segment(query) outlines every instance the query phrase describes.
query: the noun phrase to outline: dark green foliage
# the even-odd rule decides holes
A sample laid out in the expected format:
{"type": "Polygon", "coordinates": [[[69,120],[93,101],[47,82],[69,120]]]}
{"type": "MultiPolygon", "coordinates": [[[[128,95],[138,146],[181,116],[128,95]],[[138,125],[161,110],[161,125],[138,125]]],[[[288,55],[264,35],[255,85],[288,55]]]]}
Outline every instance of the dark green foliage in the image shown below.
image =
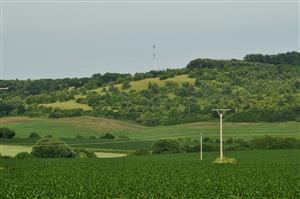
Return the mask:
{"type": "Polygon", "coordinates": [[[45,138],[52,138],[54,136],[50,135],[46,135],[45,138]]]}
{"type": "Polygon", "coordinates": [[[287,149],[300,148],[300,141],[294,138],[286,138],[274,137],[267,136],[263,137],[258,137],[251,140],[251,142],[252,148],[259,149],[287,149]]]}
{"type": "Polygon", "coordinates": [[[124,135],[120,135],[119,138],[121,140],[129,140],[130,138],[129,137],[124,135]]]}
{"type": "Polygon", "coordinates": [[[33,132],[27,137],[30,138],[34,139],[35,137],[35,139],[40,138],[39,134],[35,132],[33,132]]]}
{"type": "Polygon", "coordinates": [[[13,157],[6,155],[1,155],[0,153],[0,159],[12,159],[13,157]]]}
{"type": "Polygon", "coordinates": [[[71,149],[62,141],[58,139],[52,138],[41,138],[37,143],[32,149],[32,152],[31,152],[34,157],[43,158],[64,158],[73,157],[74,155],[71,149]]]}
{"type": "Polygon", "coordinates": [[[143,113],[138,120],[139,121],[144,125],[150,126],[154,126],[159,124],[160,122],[160,117],[157,113],[153,113],[153,112],[148,111],[144,113],[143,113]]]}
{"type": "Polygon", "coordinates": [[[57,109],[55,110],[51,112],[50,112],[48,117],[51,118],[56,118],[71,117],[75,117],[83,115],[83,110],[81,109],[77,109],[63,110],[57,109]]]}
{"type": "Polygon", "coordinates": [[[0,115],[20,115],[39,116],[49,114],[49,118],[55,118],[79,116],[85,114],[120,119],[132,120],[148,126],[177,124],[182,123],[217,119],[217,114],[212,114],[211,109],[217,107],[229,108],[233,110],[225,116],[224,120],[238,122],[261,122],[292,121],[299,120],[300,110],[299,102],[300,84],[300,68],[298,62],[299,53],[294,52],[263,57],[269,57],[268,60],[285,60],[280,64],[263,61],[258,62],[253,58],[246,58],[247,61],[241,60],[224,60],[198,59],[191,61],[184,69],[170,69],[162,71],[152,71],[144,73],[137,73],[133,76],[126,74],[107,73],[103,75],[97,73],[90,78],[56,80],[18,81],[1,81],[0,86],[12,86],[11,90],[0,93],[3,100],[0,103],[0,115]],[[128,89],[129,81],[160,77],[162,79],[168,78],[185,73],[196,79],[194,84],[186,83],[166,82],[165,86],[159,86],[155,83],[149,83],[148,88],[143,90],[135,91],[128,89]],[[78,92],[88,95],[85,99],[81,98],[76,101],[93,107],[93,111],[69,110],[65,111],[39,107],[39,103],[62,101],[73,99],[78,92]],[[104,91],[100,94],[84,88],[90,84],[94,84],[91,88],[102,86],[104,91]],[[123,89],[119,89],[114,83],[123,83],[123,89]]]}
{"type": "Polygon", "coordinates": [[[28,159],[33,158],[33,155],[27,152],[21,152],[15,155],[15,159],[28,159]]]}
{"type": "Polygon", "coordinates": [[[292,52],[282,53],[274,55],[270,55],[254,54],[250,54],[245,56],[244,59],[245,61],[252,62],[256,62],[272,64],[285,64],[296,65],[300,65],[300,53],[295,51],[292,52]]]}
{"type": "Polygon", "coordinates": [[[125,89],[123,90],[130,88],[131,87],[130,82],[130,81],[126,79],[127,80],[123,80],[122,83],[122,89],[125,89]]]}
{"type": "Polygon", "coordinates": [[[185,152],[185,148],[177,141],[172,139],[165,139],[163,140],[159,140],[154,142],[151,148],[153,154],[158,154],[175,153],[180,153],[185,152]]]}
{"type": "Polygon", "coordinates": [[[5,138],[9,139],[14,137],[16,133],[14,133],[16,132],[7,128],[0,128],[0,138],[5,138]]]}
{"type": "Polygon", "coordinates": [[[115,136],[113,134],[107,133],[106,134],[100,137],[100,139],[115,139],[115,136]]]}
{"type": "Polygon", "coordinates": [[[74,157],[79,158],[95,158],[97,157],[95,153],[91,151],[86,150],[81,148],[77,148],[73,150],[75,154],[74,153],[74,157]]]}
{"type": "Polygon", "coordinates": [[[151,154],[149,150],[143,149],[138,149],[140,150],[135,150],[132,154],[136,156],[146,155],[150,155],[151,154]]]}
{"type": "MultiPolygon", "coordinates": [[[[295,138],[289,138],[275,137],[265,136],[263,137],[257,137],[247,141],[240,138],[236,139],[230,138],[223,142],[223,146],[225,151],[243,150],[250,149],[299,149],[300,147],[300,141],[295,138]]],[[[207,138],[203,139],[203,150],[204,152],[213,151],[219,151],[219,141],[217,138],[215,141],[207,137],[207,138]]],[[[199,152],[200,148],[199,141],[196,142],[198,143],[194,145],[192,144],[186,144],[185,147],[187,152],[199,152]]]]}
{"type": "Polygon", "coordinates": [[[55,118],[55,119],[59,118],[63,118],[64,116],[65,115],[61,112],[57,111],[54,111],[50,113],[48,117],[51,118],[55,118]]]}

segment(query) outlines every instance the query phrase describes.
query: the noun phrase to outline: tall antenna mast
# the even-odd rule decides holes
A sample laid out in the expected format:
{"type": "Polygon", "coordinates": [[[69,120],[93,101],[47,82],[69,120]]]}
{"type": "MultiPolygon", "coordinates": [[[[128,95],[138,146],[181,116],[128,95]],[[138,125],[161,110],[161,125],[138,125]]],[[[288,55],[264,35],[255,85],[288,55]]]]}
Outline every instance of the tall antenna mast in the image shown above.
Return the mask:
{"type": "Polygon", "coordinates": [[[212,111],[216,111],[219,115],[220,119],[220,161],[224,160],[223,159],[223,129],[222,125],[223,115],[224,115],[226,111],[230,111],[230,109],[212,109],[212,111]]]}
{"type": "Polygon", "coordinates": [[[156,65],[156,46],[154,43],[153,48],[153,60],[152,64],[153,70],[155,69],[156,65]]]}

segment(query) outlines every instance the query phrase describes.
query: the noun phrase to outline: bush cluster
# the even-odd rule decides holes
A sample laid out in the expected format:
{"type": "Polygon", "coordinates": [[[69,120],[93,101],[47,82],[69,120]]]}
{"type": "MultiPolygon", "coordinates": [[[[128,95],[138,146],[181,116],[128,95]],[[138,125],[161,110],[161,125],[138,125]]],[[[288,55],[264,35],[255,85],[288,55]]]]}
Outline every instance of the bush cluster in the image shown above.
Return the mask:
{"type": "Polygon", "coordinates": [[[49,113],[48,117],[51,118],[58,118],[69,117],[73,117],[82,116],[84,111],[81,109],[75,109],[65,110],[57,109],[49,113]]]}
{"type": "Polygon", "coordinates": [[[178,142],[177,140],[169,139],[162,139],[164,140],[159,140],[153,143],[152,147],[152,154],[161,154],[174,153],[178,153],[185,152],[185,147],[178,142]]]}
{"type": "MultiPolygon", "coordinates": [[[[96,157],[95,153],[84,149],[78,148],[73,150],[67,146],[64,142],[58,139],[50,137],[41,138],[33,148],[31,154],[33,157],[42,158],[75,158],[92,158],[96,157]]],[[[23,154],[18,154],[18,158],[29,158],[30,156],[25,153],[21,153],[23,154]]]]}
{"type": "Polygon", "coordinates": [[[7,139],[12,138],[16,135],[14,134],[16,134],[15,131],[11,130],[7,128],[0,128],[0,138],[9,138],[7,139]]]}
{"type": "MultiPolygon", "coordinates": [[[[230,138],[224,142],[223,146],[225,151],[241,150],[252,149],[293,149],[300,148],[300,141],[295,138],[286,138],[276,137],[265,136],[261,137],[256,137],[248,141],[241,139],[242,138],[234,139],[230,138]]],[[[218,151],[219,149],[219,140],[214,140],[210,138],[207,137],[203,139],[203,151],[218,151]]],[[[199,152],[200,148],[199,141],[195,141],[198,142],[198,143],[194,145],[192,144],[185,144],[186,151],[189,152],[199,152]]]]}

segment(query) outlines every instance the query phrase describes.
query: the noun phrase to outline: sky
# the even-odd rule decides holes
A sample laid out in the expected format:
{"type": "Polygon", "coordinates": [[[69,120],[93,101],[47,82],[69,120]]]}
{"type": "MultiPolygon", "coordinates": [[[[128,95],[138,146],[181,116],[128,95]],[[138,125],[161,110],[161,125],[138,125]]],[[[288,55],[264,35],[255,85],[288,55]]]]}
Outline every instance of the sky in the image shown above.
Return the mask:
{"type": "Polygon", "coordinates": [[[76,77],[88,77],[96,73],[114,72],[125,73],[131,73],[170,68],[184,68],[192,59],[201,58],[229,59],[234,58],[241,59],[247,54],[254,53],[271,54],[292,51],[299,51],[299,1],[254,3],[250,2],[167,2],[162,3],[154,2],[57,2],[12,1],[7,0],[2,3],[2,27],[1,31],[2,41],[1,45],[2,51],[2,79],[30,79],[76,77]],[[156,57],[155,66],[153,66],[153,45],[156,45],[156,57]]]}

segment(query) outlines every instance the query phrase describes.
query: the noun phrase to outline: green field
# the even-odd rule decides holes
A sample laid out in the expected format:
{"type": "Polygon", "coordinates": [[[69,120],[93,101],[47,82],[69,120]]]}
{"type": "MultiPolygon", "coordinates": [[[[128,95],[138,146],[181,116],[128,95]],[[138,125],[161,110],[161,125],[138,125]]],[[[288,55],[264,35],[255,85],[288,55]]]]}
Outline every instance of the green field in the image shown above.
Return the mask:
{"type": "MultiPolygon", "coordinates": [[[[84,116],[80,117],[55,119],[41,118],[15,117],[9,117],[1,119],[3,127],[7,127],[16,131],[16,138],[8,140],[1,140],[1,144],[12,145],[20,145],[30,147],[36,143],[36,139],[26,139],[31,132],[36,132],[41,136],[51,135],[55,137],[61,138],[71,147],[79,147],[92,149],[98,151],[114,150],[129,151],[140,149],[149,149],[154,141],[163,138],[188,139],[198,139],[201,132],[203,136],[218,137],[219,133],[219,126],[218,122],[200,122],[169,126],[146,127],[129,122],[110,119],[84,116]],[[114,140],[102,140],[98,138],[108,132],[118,137],[114,140]],[[119,136],[128,136],[129,139],[119,139],[119,136]],[[77,135],[80,135],[84,138],[76,138],[77,135]],[[94,136],[97,138],[88,138],[94,136]]],[[[224,122],[224,139],[231,138],[251,139],[256,136],[263,136],[267,135],[285,137],[300,137],[299,123],[295,122],[269,123],[232,123],[224,122]]],[[[9,154],[12,150],[22,152],[18,148],[14,150],[10,148],[7,150],[4,146],[5,154],[9,154]]]]}
{"type": "Polygon", "coordinates": [[[64,159],[0,160],[1,184],[0,188],[1,198],[29,198],[75,198],[79,199],[94,198],[259,198],[290,198],[300,198],[300,175],[299,170],[300,164],[299,160],[300,150],[264,150],[254,151],[227,152],[228,157],[233,157],[237,159],[237,163],[233,165],[225,165],[213,164],[212,161],[217,157],[217,153],[206,153],[203,161],[199,161],[199,154],[156,155],[152,156],[118,158],[114,159],[64,159]]]}
{"type": "MultiPolygon", "coordinates": [[[[41,118],[13,117],[2,118],[2,125],[16,131],[16,137],[21,138],[25,138],[32,132],[36,132],[42,136],[49,135],[61,138],[74,138],[78,135],[88,138],[90,136],[94,136],[98,137],[108,132],[118,136],[123,135],[127,136],[131,139],[155,139],[171,137],[179,138],[180,137],[198,137],[201,132],[205,136],[214,136],[218,135],[219,129],[218,121],[214,122],[199,122],[168,126],[145,127],[140,125],[129,122],[118,120],[84,116],[80,117],[55,119],[41,118]]],[[[296,122],[260,123],[234,123],[224,122],[224,137],[242,137],[244,138],[263,135],[292,136],[299,136],[300,124],[296,122]]]]}

